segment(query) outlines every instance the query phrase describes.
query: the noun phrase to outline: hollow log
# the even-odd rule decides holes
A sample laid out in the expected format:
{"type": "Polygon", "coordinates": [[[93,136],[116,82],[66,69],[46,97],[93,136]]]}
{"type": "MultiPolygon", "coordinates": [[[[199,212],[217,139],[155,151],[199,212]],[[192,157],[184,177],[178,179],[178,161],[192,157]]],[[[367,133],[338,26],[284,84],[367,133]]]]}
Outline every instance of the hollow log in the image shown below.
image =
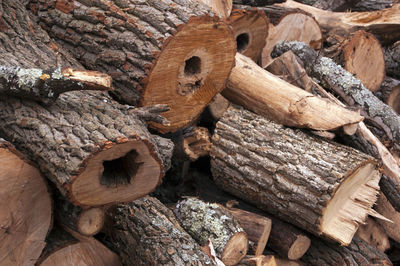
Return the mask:
{"type": "Polygon", "coordinates": [[[369,244],[375,247],[382,252],[384,252],[390,248],[390,242],[388,236],[383,229],[375,220],[370,217],[366,220],[366,223],[360,226],[357,232],[357,236],[369,244]]]}
{"type": "Polygon", "coordinates": [[[230,16],[232,9],[232,0],[197,0],[209,6],[215,13],[219,15],[223,18],[227,18],[230,16]]]}
{"type": "Polygon", "coordinates": [[[329,102],[290,84],[283,80],[271,74],[260,67],[250,59],[238,53],[236,56],[236,65],[233,69],[229,78],[227,86],[221,94],[232,102],[243,106],[256,113],[288,126],[303,127],[319,130],[328,130],[337,129],[343,126],[360,122],[363,118],[358,113],[351,111],[329,102]]]}
{"type": "Polygon", "coordinates": [[[364,222],[368,214],[374,212],[370,209],[376,200],[380,175],[373,158],[351,148],[329,142],[307,134],[299,130],[290,129],[245,110],[231,107],[217,124],[216,130],[212,139],[213,143],[213,148],[211,152],[211,169],[215,182],[221,188],[238,197],[250,202],[259,208],[269,212],[316,235],[332,239],[344,245],[348,245],[356,232],[359,224],[364,222]]]}
{"type": "Polygon", "coordinates": [[[56,227],[52,231],[46,240],[47,244],[45,249],[36,265],[45,266],[49,266],[58,265],[62,266],[75,265],[102,266],[122,266],[121,262],[118,256],[92,237],[80,237],[76,234],[72,235],[63,229],[56,227]]]}
{"type": "Polygon", "coordinates": [[[317,238],[312,238],[312,244],[308,252],[303,256],[302,261],[306,263],[306,265],[325,266],[336,265],[355,266],[362,265],[384,265],[386,266],[393,265],[385,253],[370,245],[355,235],[351,244],[347,247],[325,242],[317,238]]]}
{"type": "Polygon", "coordinates": [[[359,30],[363,30],[372,33],[384,45],[392,43],[400,38],[400,5],[394,5],[393,7],[377,11],[365,12],[332,12],[323,10],[290,0],[286,0],[288,1],[275,5],[286,8],[298,8],[314,16],[321,28],[324,34],[332,33],[344,36],[347,36],[351,33],[359,30]]]}
{"type": "Polygon", "coordinates": [[[375,208],[376,210],[387,218],[393,222],[378,220],[377,221],[382,227],[387,235],[392,239],[400,243],[400,212],[396,211],[394,207],[391,204],[383,193],[380,193],[375,208]]]}
{"type": "Polygon", "coordinates": [[[266,39],[268,35],[269,22],[267,18],[263,12],[256,9],[247,9],[235,8],[229,18],[229,23],[232,27],[234,36],[236,40],[237,47],[237,51],[242,54],[252,59],[253,61],[258,62],[260,58],[263,49],[266,43],[266,39]]]}
{"type": "Polygon", "coordinates": [[[34,265],[45,246],[45,239],[50,229],[52,222],[52,203],[45,180],[35,166],[31,163],[9,143],[0,138],[0,227],[0,265],[34,265]]]}
{"type": "Polygon", "coordinates": [[[386,69],[387,75],[395,78],[400,79],[400,41],[397,41],[397,42],[390,46],[385,48],[384,53],[385,57],[386,69]]]}
{"type": "Polygon", "coordinates": [[[145,195],[152,191],[161,181],[163,174],[163,167],[160,153],[145,125],[127,106],[119,105],[104,93],[85,91],[85,93],[75,92],[62,94],[56,102],[49,106],[43,106],[33,102],[16,99],[9,99],[1,100],[2,107],[0,111],[0,132],[9,138],[22,151],[38,164],[42,172],[55,183],[63,195],[73,204],[87,206],[97,206],[119,202],[125,202],[145,195]]]}
{"type": "Polygon", "coordinates": [[[127,204],[122,204],[111,207],[107,210],[106,215],[107,216],[105,230],[106,235],[105,244],[119,254],[124,265],[215,265],[211,258],[202,252],[200,247],[191,236],[182,229],[171,211],[155,198],[147,196],[127,204]]]}
{"type": "Polygon", "coordinates": [[[172,132],[188,125],[199,116],[201,112],[216,94],[222,90],[234,62],[235,41],[229,28],[209,7],[195,0],[179,1],[175,0],[127,1],[112,1],[98,0],[89,5],[87,1],[77,0],[67,2],[52,0],[39,3],[38,12],[42,25],[61,46],[70,52],[88,69],[106,72],[112,76],[115,89],[112,94],[124,103],[136,106],[149,106],[157,104],[168,104],[171,108],[164,116],[170,121],[170,125],[162,125],[150,122],[150,126],[163,133],[172,132]]]}
{"type": "Polygon", "coordinates": [[[206,245],[209,239],[211,241],[215,249],[217,257],[226,265],[235,265],[247,254],[248,246],[248,237],[244,230],[232,215],[223,206],[216,204],[209,204],[195,198],[189,198],[178,202],[175,207],[174,213],[182,227],[202,246],[206,245]]]}

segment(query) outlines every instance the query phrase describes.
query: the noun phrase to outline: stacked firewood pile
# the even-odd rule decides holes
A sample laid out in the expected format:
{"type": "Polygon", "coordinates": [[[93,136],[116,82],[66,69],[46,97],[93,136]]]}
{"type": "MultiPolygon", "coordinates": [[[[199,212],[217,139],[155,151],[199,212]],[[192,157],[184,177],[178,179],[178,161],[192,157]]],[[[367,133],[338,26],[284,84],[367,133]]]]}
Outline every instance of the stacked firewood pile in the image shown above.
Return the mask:
{"type": "Polygon", "coordinates": [[[392,265],[400,262],[400,7],[395,0],[342,1],[200,0],[4,0],[0,2],[0,211],[0,265],[349,265],[392,265]]]}

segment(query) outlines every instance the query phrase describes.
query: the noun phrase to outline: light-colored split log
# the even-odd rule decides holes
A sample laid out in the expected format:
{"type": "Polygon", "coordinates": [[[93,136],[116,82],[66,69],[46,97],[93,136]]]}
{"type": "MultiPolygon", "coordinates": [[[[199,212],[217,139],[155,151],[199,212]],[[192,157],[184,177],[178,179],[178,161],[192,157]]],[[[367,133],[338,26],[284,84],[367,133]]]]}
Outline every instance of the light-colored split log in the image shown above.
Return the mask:
{"type": "Polygon", "coordinates": [[[254,256],[247,256],[241,261],[236,265],[240,266],[277,266],[277,264],[273,255],[258,255],[254,256]]]}
{"type": "Polygon", "coordinates": [[[391,204],[387,199],[383,193],[380,193],[379,197],[376,204],[375,209],[381,214],[387,218],[392,221],[377,220],[377,221],[383,228],[385,232],[389,237],[397,242],[400,242],[400,212],[396,211],[391,204]]]}
{"type": "Polygon", "coordinates": [[[386,250],[390,248],[390,244],[388,236],[383,229],[374,219],[369,217],[364,224],[360,226],[357,232],[357,236],[359,237],[369,244],[378,248],[381,252],[385,252],[386,250]]]}

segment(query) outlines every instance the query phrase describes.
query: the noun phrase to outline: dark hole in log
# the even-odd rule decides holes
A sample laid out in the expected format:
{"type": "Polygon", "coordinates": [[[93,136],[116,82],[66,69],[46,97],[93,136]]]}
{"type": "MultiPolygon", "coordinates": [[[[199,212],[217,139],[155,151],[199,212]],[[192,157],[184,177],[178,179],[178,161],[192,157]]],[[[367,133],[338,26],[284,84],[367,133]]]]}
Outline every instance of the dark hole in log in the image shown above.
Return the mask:
{"type": "Polygon", "coordinates": [[[106,161],[103,162],[104,171],[100,179],[100,183],[108,187],[117,187],[117,186],[130,184],[131,180],[136,174],[140,167],[144,163],[139,163],[135,162],[136,158],[137,158],[138,154],[135,150],[132,150],[126,154],[122,157],[118,158],[114,160],[106,161]]]}
{"type": "Polygon", "coordinates": [[[186,76],[191,76],[197,74],[199,74],[201,71],[201,60],[199,57],[195,56],[193,56],[185,61],[185,67],[184,72],[186,76]]]}
{"type": "Polygon", "coordinates": [[[247,33],[243,33],[239,35],[238,35],[236,39],[237,45],[237,51],[239,52],[243,52],[248,47],[249,43],[249,35],[247,33]]]}

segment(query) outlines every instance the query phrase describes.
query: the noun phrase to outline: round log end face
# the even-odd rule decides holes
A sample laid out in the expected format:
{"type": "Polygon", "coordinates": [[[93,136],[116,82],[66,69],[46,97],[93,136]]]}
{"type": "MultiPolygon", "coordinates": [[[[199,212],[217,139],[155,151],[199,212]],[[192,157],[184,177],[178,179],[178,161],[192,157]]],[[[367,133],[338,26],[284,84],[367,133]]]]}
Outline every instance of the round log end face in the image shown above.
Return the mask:
{"type": "Polygon", "coordinates": [[[387,105],[391,106],[396,113],[400,115],[400,86],[397,86],[393,88],[389,96],[386,101],[387,105]]]}
{"type": "Polygon", "coordinates": [[[91,209],[83,210],[79,218],[78,225],[78,229],[80,234],[87,236],[91,236],[96,234],[102,229],[104,222],[105,216],[104,212],[102,208],[89,208],[91,209]]]}
{"type": "Polygon", "coordinates": [[[313,17],[300,13],[289,13],[281,19],[281,21],[274,27],[270,25],[268,36],[266,40],[266,44],[262,52],[261,59],[261,64],[264,69],[273,59],[270,54],[277,43],[285,41],[301,41],[307,44],[314,49],[318,49],[321,48],[322,40],[322,35],[321,30],[318,24],[313,17]]]}
{"type": "Polygon", "coordinates": [[[311,244],[311,239],[303,235],[299,235],[290,248],[287,255],[289,260],[297,260],[301,258],[306,252],[309,248],[311,244]]]}
{"type": "Polygon", "coordinates": [[[259,60],[262,50],[265,45],[266,38],[268,34],[268,20],[264,12],[253,10],[255,11],[234,10],[230,17],[230,24],[232,27],[237,47],[237,51],[257,62],[259,60]]]}
{"type": "Polygon", "coordinates": [[[91,158],[88,162],[84,170],[74,179],[71,189],[71,201],[78,205],[87,206],[98,206],[122,202],[129,202],[145,195],[154,190],[156,186],[160,183],[161,166],[144,142],[135,140],[119,144],[111,144],[91,158]]]}
{"type": "Polygon", "coordinates": [[[363,83],[365,87],[372,91],[377,91],[380,87],[385,78],[385,62],[383,50],[378,40],[374,36],[373,34],[362,31],[357,31],[352,36],[344,48],[344,63],[346,70],[353,74],[363,83]]]}
{"type": "Polygon", "coordinates": [[[246,256],[248,249],[248,238],[246,233],[244,232],[238,232],[231,237],[227,243],[225,247],[221,257],[221,261],[226,265],[235,265],[246,256]]]}
{"type": "Polygon", "coordinates": [[[161,52],[153,69],[152,69],[147,81],[146,89],[142,97],[141,105],[146,106],[157,104],[168,104],[171,109],[162,115],[170,121],[170,125],[166,126],[150,122],[150,126],[162,133],[173,132],[187,125],[197,117],[216,94],[222,90],[233,66],[236,47],[232,33],[227,24],[220,22],[207,21],[207,19],[203,18],[201,19],[193,19],[187,24],[181,27],[179,31],[169,40],[161,52]]]}
{"type": "Polygon", "coordinates": [[[321,219],[320,227],[322,234],[344,245],[349,245],[360,224],[364,223],[368,215],[371,211],[372,206],[376,202],[379,191],[379,186],[380,174],[374,163],[368,163],[361,166],[353,172],[343,178],[342,182],[335,192],[332,198],[329,202],[325,210],[321,219]]]}

